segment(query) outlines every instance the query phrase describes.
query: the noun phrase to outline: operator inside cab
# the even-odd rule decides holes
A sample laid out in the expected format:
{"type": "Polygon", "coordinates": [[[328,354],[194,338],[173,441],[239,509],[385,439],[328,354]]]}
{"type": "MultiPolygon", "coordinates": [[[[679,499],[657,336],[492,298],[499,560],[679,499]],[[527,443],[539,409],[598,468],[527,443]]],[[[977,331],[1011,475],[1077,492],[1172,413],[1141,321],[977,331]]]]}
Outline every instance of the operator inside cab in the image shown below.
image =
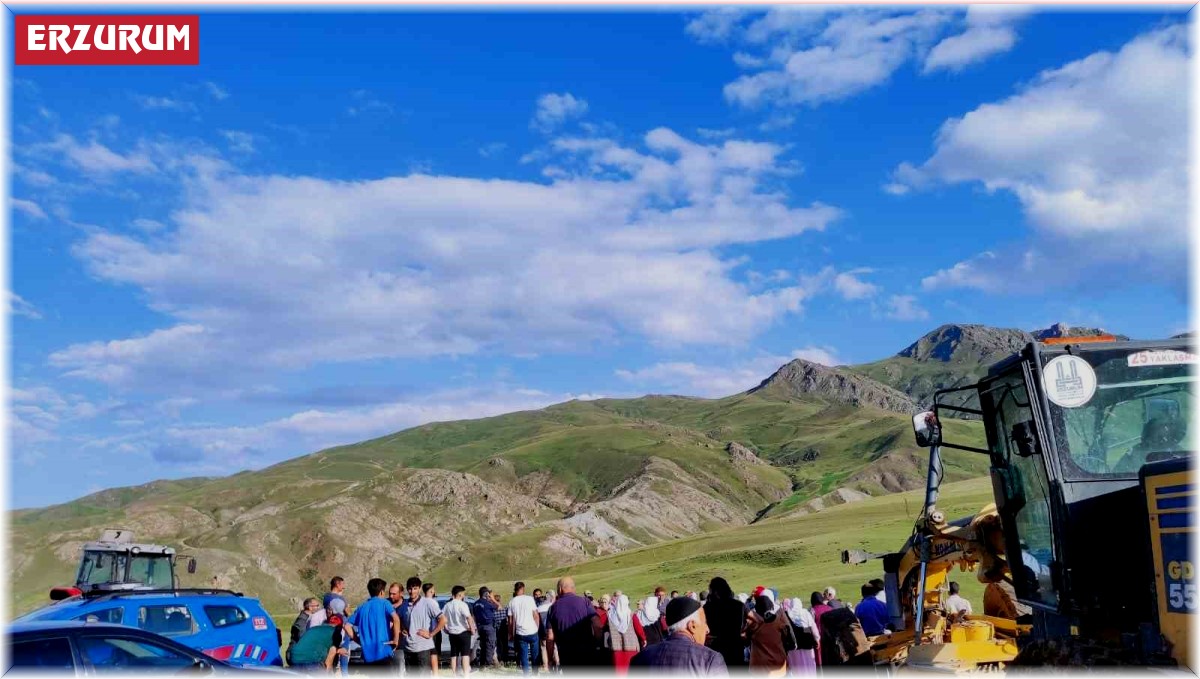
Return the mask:
{"type": "Polygon", "coordinates": [[[1144,424],[1139,442],[1132,447],[1129,452],[1114,465],[1113,472],[1136,473],[1143,464],[1155,461],[1156,454],[1167,453],[1179,451],[1186,434],[1186,423],[1176,414],[1165,414],[1151,418],[1144,424]]]}

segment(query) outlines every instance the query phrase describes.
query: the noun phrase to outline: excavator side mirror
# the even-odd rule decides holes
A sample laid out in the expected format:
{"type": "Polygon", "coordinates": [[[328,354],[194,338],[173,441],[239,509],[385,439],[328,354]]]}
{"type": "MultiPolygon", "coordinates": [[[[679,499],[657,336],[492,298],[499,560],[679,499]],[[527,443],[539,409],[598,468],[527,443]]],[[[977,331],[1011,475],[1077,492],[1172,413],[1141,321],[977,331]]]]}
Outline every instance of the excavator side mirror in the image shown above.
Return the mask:
{"type": "Polygon", "coordinates": [[[913,416],[913,425],[916,443],[919,447],[926,448],[941,444],[941,427],[934,412],[930,411],[926,411],[913,416]]]}
{"type": "Polygon", "coordinates": [[[1013,425],[1011,433],[1013,441],[1015,445],[1017,454],[1021,457],[1027,458],[1041,453],[1037,438],[1034,431],[1034,426],[1032,421],[1023,421],[1013,425]]]}
{"type": "Polygon", "coordinates": [[[190,574],[195,574],[197,567],[197,562],[195,558],[191,558],[188,562],[187,567],[187,572],[190,574]]]}

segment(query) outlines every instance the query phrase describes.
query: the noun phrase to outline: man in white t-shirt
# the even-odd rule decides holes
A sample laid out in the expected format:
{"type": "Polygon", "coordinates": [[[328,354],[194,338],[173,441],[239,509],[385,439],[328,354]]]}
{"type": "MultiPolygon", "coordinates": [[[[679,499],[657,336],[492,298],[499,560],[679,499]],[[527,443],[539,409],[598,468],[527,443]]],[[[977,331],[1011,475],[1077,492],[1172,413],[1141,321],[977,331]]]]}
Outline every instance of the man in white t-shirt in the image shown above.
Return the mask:
{"type": "Polygon", "coordinates": [[[532,662],[538,656],[539,641],[538,634],[540,622],[540,617],[536,609],[537,605],[533,597],[525,594],[525,586],[522,581],[514,584],[514,594],[508,605],[507,613],[509,621],[509,639],[516,642],[521,669],[526,676],[532,673],[532,662]]]}
{"type": "Polygon", "coordinates": [[[958,582],[951,582],[949,586],[950,595],[946,602],[946,611],[952,620],[959,620],[962,616],[972,614],[972,610],[969,601],[959,595],[960,588],[958,582]]]}
{"type": "Polygon", "coordinates": [[[465,601],[465,587],[456,584],[451,591],[452,598],[442,610],[446,623],[446,632],[449,636],[451,674],[457,677],[457,668],[461,661],[464,677],[469,674],[472,639],[476,632],[474,618],[470,608],[465,601]]]}

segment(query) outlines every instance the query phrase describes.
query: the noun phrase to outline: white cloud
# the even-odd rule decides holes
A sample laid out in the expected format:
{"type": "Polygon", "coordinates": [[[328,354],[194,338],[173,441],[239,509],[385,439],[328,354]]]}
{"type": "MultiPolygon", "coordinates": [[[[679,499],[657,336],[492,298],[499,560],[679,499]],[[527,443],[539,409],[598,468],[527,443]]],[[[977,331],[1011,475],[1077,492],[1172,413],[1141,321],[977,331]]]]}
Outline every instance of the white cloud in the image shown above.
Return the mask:
{"type": "Polygon", "coordinates": [[[817,105],[846,98],[885,83],[895,71],[921,53],[944,28],[953,15],[941,10],[897,11],[873,9],[848,10],[844,12],[785,11],[773,10],[746,28],[745,39],[752,46],[758,42],[770,48],[764,56],[742,53],[738,65],[760,72],[741,76],[725,86],[725,98],[740,105],[754,107],[764,103],[817,105]]]}
{"type": "Polygon", "coordinates": [[[221,363],[208,361],[214,358],[219,349],[233,350],[201,325],[191,324],[156,330],[145,336],[128,339],[77,344],[52,353],[48,360],[51,365],[65,370],[67,376],[83,378],[115,385],[127,384],[143,369],[152,368],[161,375],[180,374],[199,376],[221,363]]]}
{"type": "Polygon", "coordinates": [[[134,227],[143,232],[148,233],[154,233],[160,231],[165,228],[164,224],[156,220],[145,218],[135,218],[131,223],[134,227]]]}
{"type": "Polygon", "coordinates": [[[50,142],[34,145],[29,149],[36,154],[47,153],[59,155],[72,165],[86,174],[102,176],[126,172],[138,174],[155,172],[157,167],[144,150],[131,151],[127,154],[121,154],[94,140],[82,144],[71,135],[59,134],[50,142]]]}
{"type": "Polygon", "coordinates": [[[702,365],[691,362],[661,362],[645,368],[634,370],[619,369],[615,372],[618,377],[633,384],[649,388],[658,393],[669,392],[684,395],[714,398],[729,396],[756,386],[781,366],[795,358],[830,366],[839,365],[839,360],[831,347],[810,347],[794,350],[789,356],[763,355],[731,365],[702,365]]]}
{"type": "Polygon", "coordinates": [[[946,9],[840,8],[824,6],[779,6],[760,13],[724,9],[708,11],[687,23],[686,32],[704,44],[724,43],[734,47],[733,60],[738,67],[750,72],[725,85],[724,94],[729,101],[749,108],[765,104],[817,106],[829,102],[842,100],[887,83],[894,73],[909,63],[924,63],[926,72],[950,68],[956,69],[1011,48],[1016,39],[1014,27],[1026,10],[1016,5],[997,8],[969,7],[965,12],[946,9]],[[960,34],[944,39],[944,33],[960,25],[965,28],[960,34]]]}
{"type": "Polygon", "coordinates": [[[685,25],[685,31],[701,43],[710,44],[723,42],[731,37],[745,13],[740,9],[728,7],[707,11],[692,19],[685,25]]]}
{"type": "Polygon", "coordinates": [[[845,300],[856,300],[870,298],[879,292],[879,286],[861,280],[858,276],[864,273],[870,273],[872,269],[855,269],[837,274],[834,279],[834,288],[845,300]]]}
{"type": "Polygon", "coordinates": [[[215,100],[223,100],[229,98],[229,93],[218,84],[211,81],[206,81],[204,84],[207,91],[215,100]]]}
{"type": "Polygon", "coordinates": [[[135,95],[134,98],[143,109],[150,110],[196,111],[195,105],[190,102],[185,101],[168,97],[160,97],[141,95],[135,95]]]}
{"type": "Polygon", "coordinates": [[[10,428],[15,451],[18,455],[25,454],[36,455],[29,447],[42,443],[58,440],[61,427],[74,421],[94,418],[101,410],[82,397],[73,394],[64,396],[49,386],[39,385],[25,388],[13,387],[9,389],[10,411],[10,428]]]}
{"type": "Polygon", "coordinates": [[[243,131],[229,130],[220,130],[219,133],[227,142],[230,150],[235,153],[248,154],[255,152],[254,139],[254,135],[243,131]]]}
{"type": "Polygon", "coordinates": [[[338,445],[354,443],[427,423],[488,417],[511,412],[537,409],[577,397],[569,394],[550,395],[536,390],[495,388],[491,389],[449,390],[372,407],[304,411],[257,425],[230,427],[168,427],[162,439],[147,449],[157,462],[181,467],[195,473],[228,473],[230,468],[260,467],[301,451],[313,451],[338,445]]]}
{"type": "Polygon", "coordinates": [[[588,111],[588,104],[583,98],[577,98],[569,93],[548,93],[540,96],[537,101],[535,113],[530,125],[533,128],[545,132],[549,132],[560,126],[567,120],[582,117],[588,111]]]}
{"type": "Polygon", "coordinates": [[[351,93],[352,103],[347,109],[347,113],[352,116],[357,116],[374,113],[390,115],[395,112],[394,106],[376,97],[369,90],[356,90],[351,93]]]}
{"type": "Polygon", "coordinates": [[[37,219],[46,219],[47,215],[37,203],[28,200],[12,198],[11,203],[12,207],[17,211],[37,219]]]}
{"type": "Polygon", "coordinates": [[[779,318],[799,311],[816,287],[805,281],[752,288],[734,278],[743,261],[721,259],[714,248],[786,238],[823,227],[841,213],[820,203],[795,208],[768,182],[791,170],[777,146],[731,139],[715,145],[698,144],[662,127],[645,135],[643,151],[602,139],[560,139],[551,145],[549,161],[565,167],[563,177],[544,183],[418,175],[352,182],[297,177],[202,173],[186,178],[186,203],[172,213],[173,231],[142,237],[96,231],[73,249],[95,276],[140,287],[155,310],[176,319],[176,324],[139,337],[75,345],[54,353],[50,362],[70,375],[120,385],[173,389],[221,379],[236,381],[266,369],[369,359],[499,352],[576,351],[590,344],[635,336],[663,345],[744,343],[779,318]]]}
{"type": "Polygon", "coordinates": [[[1015,25],[1033,10],[1033,6],[1013,5],[973,5],[967,8],[965,32],[945,38],[931,49],[925,59],[923,69],[925,73],[941,70],[957,71],[995,55],[1008,51],[1015,45],[1017,38],[1015,25]]]}
{"type": "Polygon", "coordinates": [[[502,142],[491,142],[479,148],[479,153],[481,157],[490,158],[498,155],[507,149],[508,145],[502,142]]]}
{"type": "Polygon", "coordinates": [[[930,314],[923,308],[918,305],[916,297],[911,295],[892,295],[887,301],[886,317],[896,320],[905,321],[927,320],[930,314]]]}
{"type": "Polygon", "coordinates": [[[22,316],[37,320],[42,318],[42,314],[36,309],[36,307],[25,300],[15,293],[8,292],[9,302],[9,313],[13,315],[22,316]]]}
{"type": "Polygon", "coordinates": [[[1188,128],[1189,56],[1185,26],[1179,25],[1140,35],[1115,53],[1101,52],[1041,74],[1019,93],[945,122],[938,133],[934,154],[919,167],[903,164],[897,169],[895,180],[916,190],[937,183],[979,182],[989,191],[1006,191],[1017,197],[1034,232],[1033,241],[972,259],[924,279],[925,289],[954,286],[1017,290],[1076,283],[1083,280],[1119,281],[1118,272],[1135,273],[1140,278],[1181,285],[1186,276],[1188,193],[1188,128]]]}

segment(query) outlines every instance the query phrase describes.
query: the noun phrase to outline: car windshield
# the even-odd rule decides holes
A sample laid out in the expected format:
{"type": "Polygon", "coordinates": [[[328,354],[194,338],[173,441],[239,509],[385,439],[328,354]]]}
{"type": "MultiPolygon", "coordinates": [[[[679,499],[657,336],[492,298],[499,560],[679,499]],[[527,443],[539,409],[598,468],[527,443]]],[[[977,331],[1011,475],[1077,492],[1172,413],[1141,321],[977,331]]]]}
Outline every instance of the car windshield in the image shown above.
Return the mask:
{"type": "Polygon", "coordinates": [[[1132,349],[1080,350],[1072,355],[1047,355],[1043,370],[1043,380],[1050,406],[1054,434],[1062,455],[1064,476],[1068,479],[1122,478],[1134,479],[1144,463],[1184,456],[1193,447],[1187,427],[1190,418],[1196,377],[1193,369],[1197,356],[1181,347],[1177,349],[1132,349]]]}

